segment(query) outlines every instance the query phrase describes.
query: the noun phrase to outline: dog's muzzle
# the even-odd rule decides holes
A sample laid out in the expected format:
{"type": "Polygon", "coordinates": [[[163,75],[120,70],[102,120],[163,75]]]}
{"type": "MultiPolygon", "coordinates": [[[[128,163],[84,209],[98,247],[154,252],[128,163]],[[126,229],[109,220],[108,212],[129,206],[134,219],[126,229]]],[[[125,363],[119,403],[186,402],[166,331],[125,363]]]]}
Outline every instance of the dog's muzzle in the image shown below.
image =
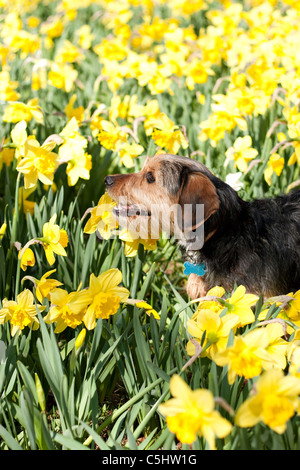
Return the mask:
{"type": "Polygon", "coordinates": [[[117,217],[124,217],[144,216],[150,216],[151,214],[148,210],[144,208],[134,204],[132,205],[126,205],[118,204],[118,205],[114,207],[113,212],[117,217]]]}

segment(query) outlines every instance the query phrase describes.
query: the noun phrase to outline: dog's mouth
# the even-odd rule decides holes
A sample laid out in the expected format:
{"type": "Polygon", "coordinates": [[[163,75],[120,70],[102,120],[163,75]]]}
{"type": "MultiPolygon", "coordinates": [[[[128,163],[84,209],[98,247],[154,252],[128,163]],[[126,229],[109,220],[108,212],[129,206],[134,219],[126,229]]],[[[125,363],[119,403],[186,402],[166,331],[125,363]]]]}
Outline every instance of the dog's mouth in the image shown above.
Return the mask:
{"type": "Polygon", "coordinates": [[[129,204],[125,205],[120,203],[118,205],[114,207],[113,212],[117,217],[130,217],[145,216],[147,217],[151,216],[151,212],[150,212],[144,207],[142,207],[136,204],[129,205],[129,204]]]}

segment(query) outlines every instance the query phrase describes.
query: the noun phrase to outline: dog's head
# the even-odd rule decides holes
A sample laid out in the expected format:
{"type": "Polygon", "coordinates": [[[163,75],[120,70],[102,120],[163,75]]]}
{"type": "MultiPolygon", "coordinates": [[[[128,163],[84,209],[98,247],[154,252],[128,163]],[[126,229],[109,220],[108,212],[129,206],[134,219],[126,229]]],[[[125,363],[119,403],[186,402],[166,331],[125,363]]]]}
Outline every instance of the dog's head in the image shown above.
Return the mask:
{"type": "Polygon", "coordinates": [[[105,178],[106,191],[118,204],[115,208],[115,214],[119,220],[120,225],[126,225],[131,231],[139,231],[143,238],[157,238],[162,231],[179,238],[194,239],[202,235],[202,244],[210,234],[204,232],[204,224],[219,210],[220,202],[218,186],[226,185],[217,178],[201,163],[186,157],[165,154],[147,158],[141,171],[135,173],[110,175],[105,178]]]}

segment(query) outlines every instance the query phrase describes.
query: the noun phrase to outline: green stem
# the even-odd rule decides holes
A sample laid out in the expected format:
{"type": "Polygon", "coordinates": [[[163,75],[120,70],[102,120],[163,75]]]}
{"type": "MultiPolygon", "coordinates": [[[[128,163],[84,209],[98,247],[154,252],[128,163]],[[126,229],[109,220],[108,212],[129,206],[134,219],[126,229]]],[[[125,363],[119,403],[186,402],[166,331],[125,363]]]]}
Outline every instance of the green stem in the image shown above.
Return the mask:
{"type": "Polygon", "coordinates": [[[14,244],[17,240],[16,241],[17,235],[17,230],[19,223],[19,190],[21,174],[19,172],[16,180],[15,195],[15,200],[13,218],[11,232],[11,242],[10,247],[7,254],[7,264],[8,268],[7,273],[8,273],[6,281],[5,292],[5,296],[8,297],[10,292],[11,286],[12,275],[13,267],[13,253],[15,249],[14,244]]]}
{"type": "Polygon", "coordinates": [[[12,244],[16,241],[16,237],[17,229],[19,222],[19,189],[20,183],[21,173],[18,173],[17,180],[16,179],[15,198],[15,203],[14,210],[12,227],[11,234],[11,244],[12,244]]]}

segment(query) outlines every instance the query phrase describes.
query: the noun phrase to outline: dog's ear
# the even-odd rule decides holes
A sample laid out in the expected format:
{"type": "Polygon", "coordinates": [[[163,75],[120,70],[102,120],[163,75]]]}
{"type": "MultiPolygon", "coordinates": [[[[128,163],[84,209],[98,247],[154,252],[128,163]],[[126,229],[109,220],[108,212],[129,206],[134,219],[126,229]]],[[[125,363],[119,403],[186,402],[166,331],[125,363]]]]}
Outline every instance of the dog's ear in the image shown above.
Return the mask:
{"type": "Polygon", "coordinates": [[[187,177],[185,183],[182,185],[179,197],[179,202],[182,212],[182,224],[185,229],[190,230],[195,230],[201,225],[215,212],[219,209],[220,202],[214,185],[208,177],[200,172],[195,173],[190,173],[187,177]],[[204,213],[202,217],[197,217],[198,214],[196,208],[197,204],[204,206],[204,213]]]}

